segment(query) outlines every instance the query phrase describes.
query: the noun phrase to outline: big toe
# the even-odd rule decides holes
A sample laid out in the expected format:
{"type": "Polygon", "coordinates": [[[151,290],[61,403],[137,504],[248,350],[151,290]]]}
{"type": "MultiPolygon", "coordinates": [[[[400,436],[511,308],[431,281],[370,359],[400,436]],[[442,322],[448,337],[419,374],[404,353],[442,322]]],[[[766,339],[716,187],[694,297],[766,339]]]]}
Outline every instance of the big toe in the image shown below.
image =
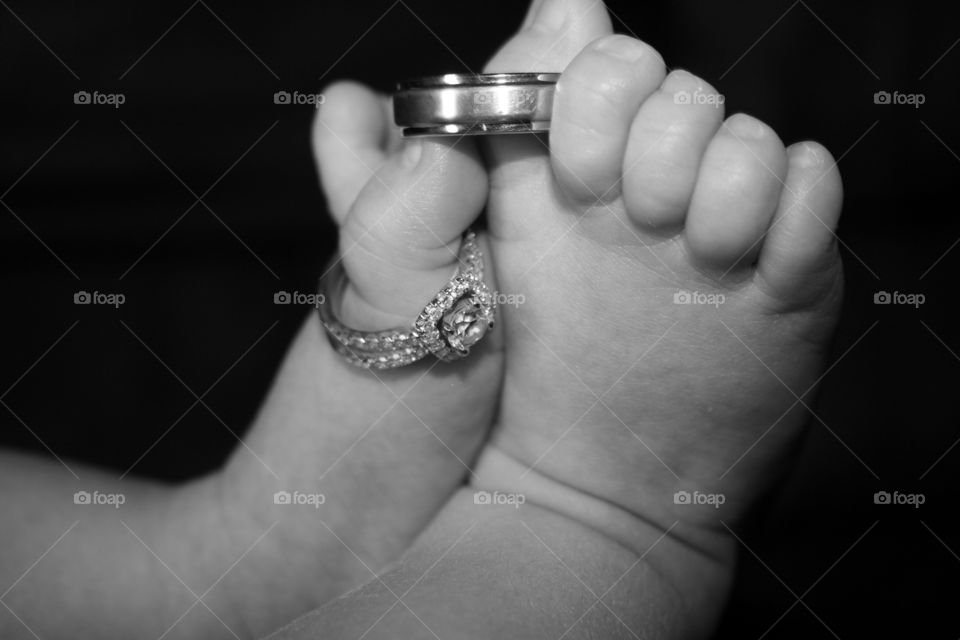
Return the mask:
{"type": "MultiPolygon", "coordinates": [[[[596,39],[612,34],[612,25],[604,4],[595,0],[534,0],[520,29],[503,44],[484,68],[485,73],[515,73],[538,72],[562,73],[581,50],[596,39]]],[[[535,189],[539,193],[551,179],[548,144],[542,137],[531,135],[493,136],[485,141],[486,155],[491,164],[490,179],[491,193],[508,192],[518,189],[535,189]]],[[[534,236],[555,225],[556,221],[548,211],[530,211],[521,220],[496,207],[488,212],[490,229],[495,238],[510,239],[534,236]]]]}
{"type": "Polygon", "coordinates": [[[562,72],[574,57],[590,42],[613,31],[609,16],[602,2],[594,0],[534,0],[519,31],[503,44],[485,67],[485,73],[542,72],[562,72]]]}
{"type": "Polygon", "coordinates": [[[410,140],[402,151],[386,160],[357,196],[340,229],[340,256],[349,281],[342,303],[342,316],[358,329],[379,330],[409,324],[429,300],[452,276],[457,264],[462,235],[481,212],[487,193],[486,173],[472,144],[467,141],[410,140]]]}
{"type": "Polygon", "coordinates": [[[387,115],[388,98],[357,82],[341,81],[328,86],[323,92],[324,102],[314,121],[312,131],[312,148],[322,186],[332,215],[337,223],[342,223],[361,190],[381,166],[398,143],[396,134],[390,131],[387,115]]]}

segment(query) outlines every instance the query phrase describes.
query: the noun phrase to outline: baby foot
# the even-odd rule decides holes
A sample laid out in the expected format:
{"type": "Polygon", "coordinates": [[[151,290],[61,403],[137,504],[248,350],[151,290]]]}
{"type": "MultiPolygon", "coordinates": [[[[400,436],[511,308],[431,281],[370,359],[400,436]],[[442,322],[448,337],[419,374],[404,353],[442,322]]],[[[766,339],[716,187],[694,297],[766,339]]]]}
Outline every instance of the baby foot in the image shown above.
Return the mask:
{"type": "MultiPolygon", "coordinates": [[[[716,89],[687,71],[666,72],[663,60],[653,48],[633,38],[611,35],[609,19],[591,0],[546,0],[535,7],[527,26],[495,56],[487,72],[563,71],[557,87],[549,142],[528,136],[491,140],[489,217],[492,249],[501,290],[525,295],[526,305],[503,309],[507,359],[498,425],[478,467],[479,487],[525,493],[526,499],[576,518],[641,554],[663,533],[695,556],[720,562],[712,583],[720,590],[728,577],[734,543],[723,523],[735,523],[777,479],[806,420],[805,405],[819,376],[841,298],[842,272],[833,233],[840,212],[841,182],[830,153],[813,142],[784,146],[769,125],[742,113],[725,118],[716,89]],[[707,497],[705,504],[687,504],[683,492],[707,497]]],[[[686,594],[702,590],[704,570],[684,559],[668,570],[686,594]]]]}
{"type": "MultiPolygon", "coordinates": [[[[259,635],[371,578],[371,574],[398,557],[464,480],[493,419],[503,363],[496,327],[464,360],[443,364],[431,356],[416,364],[392,370],[365,370],[347,363],[331,346],[313,311],[292,348],[249,438],[228,465],[223,484],[229,510],[225,527],[241,551],[269,526],[271,534],[223,581],[227,590],[235,587],[252,635],[259,635]],[[321,506],[275,505],[271,497],[276,491],[323,495],[321,506]]],[[[329,86],[314,131],[314,149],[324,190],[340,233],[340,258],[348,280],[337,315],[344,325],[365,332],[410,326],[426,304],[455,274],[462,235],[479,214],[487,198],[487,176],[472,141],[402,141],[389,118],[387,99],[353,82],[329,86]]],[[[486,273],[492,274],[487,243],[482,234],[477,238],[486,258],[486,273]]]]}

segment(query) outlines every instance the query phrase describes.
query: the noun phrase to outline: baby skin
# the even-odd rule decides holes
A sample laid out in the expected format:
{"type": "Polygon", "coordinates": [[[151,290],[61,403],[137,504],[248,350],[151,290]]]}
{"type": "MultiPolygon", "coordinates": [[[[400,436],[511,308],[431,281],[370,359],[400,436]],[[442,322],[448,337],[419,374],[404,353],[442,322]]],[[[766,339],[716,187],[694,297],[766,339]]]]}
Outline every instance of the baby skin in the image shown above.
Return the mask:
{"type": "Polygon", "coordinates": [[[329,86],[312,137],[321,182],[340,233],[340,257],[348,278],[340,316],[346,325],[373,331],[408,325],[453,273],[463,233],[486,211],[486,228],[478,235],[490,287],[517,303],[500,305],[496,327],[467,359],[446,365],[431,359],[393,371],[365,371],[343,361],[329,345],[315,312],[304,322],[252,427],[223,470],[176,488],[77,467],[79,477],[65,475],[58,465],[3,452],[0,494],[12,523],[0,536],[0,578],[10,586],[1,598],[0,635],[66,637],[259,637],[307,611],[278,637],[449,638],[707,637],[713,630],[730,587],[738,544],[733,531],[762,495],[777,484],[806,422],[842,296],[842,270],[834,235],[843,193],[831,154],[814,142],[785,146],[769,126],[745,114],[726,116],[715,89],[688,71],[668,71],[659,53],[637,39],[613,34],[606,9],[594,0],[536,0],[522,26],[485,67],[486,72],[560,72],[550,134],[403,141],[392,126],[388,99],[354,82],[329,86]],[[75,490],[124,493],[123,509],[72,504],[75,490]],[[278,490],[324,496],[322,504],[277,504],[272,497],[278,490]]]}
{"type": "Polygon", "coordinates": [[[521,30],[490,60],[485,72],[561,72],[549,136],[502,136],[483,140],[486,172],[480,170],[471,140],[402,142],[390,136],[384,100],[354,83],[331,86],[316,139],[324,184],[335,210],[353,204],[340,239],[368,249],[344,257],[354,283],[344,303],[356,322],[380,329],[416,315],[419,303],[447,279],[460,235],[486,206],[487,230],[482,237],[496,289],[525,303],[500,307],[496,348],[471,358],[502,359],[502,388],[494,425],[465,488],[453,497],[392,571],[291,625],[283,637],[305,637],[319,630],[352,637],[705,637],[714,627],[729,589],[737,548],[734,527],[780,478],[801,433],[838,314],[843,278],[834,232],[840,213],[843,187],[830,152],[812,141],[786,146],[769,126],[746,114],[725,115],[717,90],[688,71],[668,71],[659,53],[638,39],[613,34],[605,8],[591,0],[535,1],[521,30]],[[383,216],[384,207],[363,204],[396,193],[414,194],[406,213],[383,216]],[[474,499],[475,490],[508,497],[500,505],[474,499]],[[368,183],[370,166],[389,166],[375,185],[368,183]],[[373,255],[381,256],[383,268],[371,268],[373,255]]]}

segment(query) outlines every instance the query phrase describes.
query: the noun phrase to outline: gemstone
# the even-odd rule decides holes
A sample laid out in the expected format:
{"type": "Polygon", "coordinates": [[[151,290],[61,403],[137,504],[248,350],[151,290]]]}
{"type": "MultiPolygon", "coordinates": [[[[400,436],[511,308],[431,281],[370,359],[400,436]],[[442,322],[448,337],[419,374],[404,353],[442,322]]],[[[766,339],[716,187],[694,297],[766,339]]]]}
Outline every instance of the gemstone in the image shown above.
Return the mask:
{"type": "Polygon", "coordinates": [[[467,351],[474,345],[481,340],[487,331],[492,325],[493,319],[492,310],[488,305],[483,305],[479,296],[475,293],[468,293],[460,298],[442,318],[442,330],[448,344],[459,351],[467,351]]]}

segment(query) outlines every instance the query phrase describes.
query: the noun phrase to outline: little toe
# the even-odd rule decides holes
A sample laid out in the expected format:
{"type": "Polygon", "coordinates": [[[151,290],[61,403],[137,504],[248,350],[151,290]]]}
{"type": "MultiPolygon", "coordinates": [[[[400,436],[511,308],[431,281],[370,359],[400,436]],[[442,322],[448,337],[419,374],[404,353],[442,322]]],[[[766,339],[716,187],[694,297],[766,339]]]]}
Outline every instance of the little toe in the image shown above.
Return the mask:
{"type": "Polygon", "coordinates": [[[685,71],[677,70],[670,73],[659,89],[644,102],[632,123],[623,164],[623,197],[628,211],[635,222],[646,228],[660,232],[669,232],[683,226],[691,200],[704,154],[723,119],[723,99],[709,84],[685,71]]]}
{"type": "Polygon", "coordinates": [[[842,270],[837,248],[836,227],[839,220],[842,202],[842,183],[836,163],[824,147],[814,142],[802,142],[788,147],[789,168],[779,206],[763,246],[758,265],[758,283],[768,295],[791,306],[808,306],[838,290],[842,270]]]}
{"type": "Polygon", "coordinates": [[[702,160],[685,227],[686,244],[693,258],[699,266],[713,270],[722,270],[724,275],[735,269],[752,266],[761,249],[763,239],[778,204],[787,168],[787,157],[782,142],[771,128],[760,121],[747,115],[738,114],[728,119],[710,142],[702,160]]]}
{"type": "Polygon", "coordinates": [[[580,53],[565,70],[557,85],[550,136],[550,143],[554,174],[567,195],[576,201],[590,204],[600,201],[610,201],[619,197],[624,154],[631,124],[641,104],[660,85],[665,73],[663,60],[651,46],[628,36],[614,35],[598,39],[580,53]]]}

